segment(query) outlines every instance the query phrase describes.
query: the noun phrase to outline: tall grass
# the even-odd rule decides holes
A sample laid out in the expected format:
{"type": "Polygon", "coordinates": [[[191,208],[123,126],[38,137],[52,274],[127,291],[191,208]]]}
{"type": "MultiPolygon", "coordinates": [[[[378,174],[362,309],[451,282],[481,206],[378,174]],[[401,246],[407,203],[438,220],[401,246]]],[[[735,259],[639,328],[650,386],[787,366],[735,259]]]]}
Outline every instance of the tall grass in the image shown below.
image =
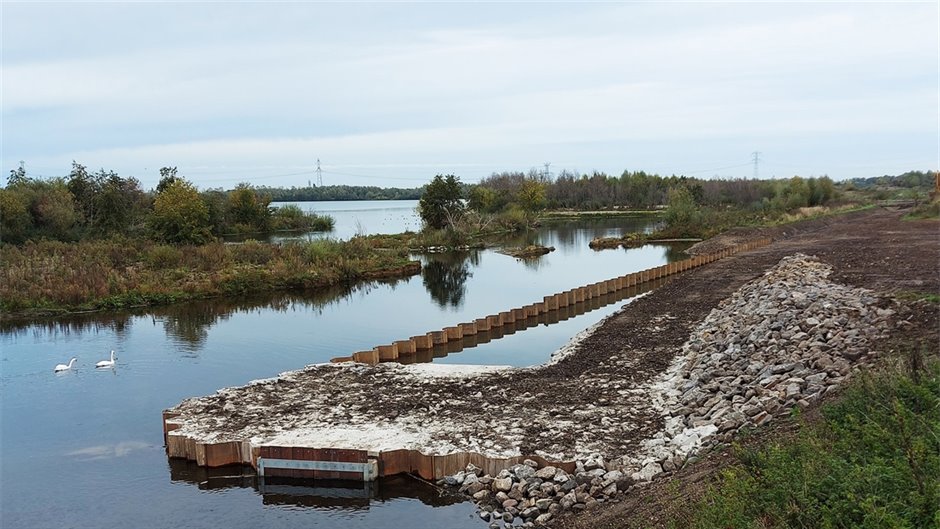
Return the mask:
{"type": "Polygon", "coordinates": [[[70,243],[51,241],[29,242],[21,246],[3,245],[0,249],[0,312],[9,313],[33,310],[87,310],[172,302],[178,300],[257,290],[318,287],[365,277],[380,277],[386,274],[402,273],[402,268],[410,263],[407,252],[402,248],[379,252],[373,251],[367,242],[356,239],[346,242],[332,240],[276,245],[251,241],[241,244],[212,243],[198,246],[169,246],[138,239],[113,239],[70,243]]]}

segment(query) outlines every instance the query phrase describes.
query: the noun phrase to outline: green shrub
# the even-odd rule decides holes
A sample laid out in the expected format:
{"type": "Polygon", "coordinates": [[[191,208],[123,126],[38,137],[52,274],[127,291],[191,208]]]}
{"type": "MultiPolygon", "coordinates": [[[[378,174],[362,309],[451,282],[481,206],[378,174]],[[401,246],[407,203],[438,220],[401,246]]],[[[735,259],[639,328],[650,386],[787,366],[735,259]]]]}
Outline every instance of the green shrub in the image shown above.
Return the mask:
{"type": "Polygon", "coordinates": [[[182,252],[177,248],[173,246],[163,245],[158,245],[149,249],[145,255],[145,260],[149,267],[156,270],[163,269],[174,268],[180,265],[182,258],[182,252]]]}

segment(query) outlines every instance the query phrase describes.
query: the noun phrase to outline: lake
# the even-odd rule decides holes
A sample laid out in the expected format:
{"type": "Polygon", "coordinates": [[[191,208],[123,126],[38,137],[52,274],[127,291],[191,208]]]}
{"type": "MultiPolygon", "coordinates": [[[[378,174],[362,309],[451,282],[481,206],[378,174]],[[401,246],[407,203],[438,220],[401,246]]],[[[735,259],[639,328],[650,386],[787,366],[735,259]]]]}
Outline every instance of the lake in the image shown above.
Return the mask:
{"type": "MultiPolygon", "coordinates": [[[[202,469],[180,461],[168,461],[162,446],[161,411],[179,401],[357,351],[537,301],[545,295],[684,258],[679,246],[660,245],[595,252],[586,246],[592,238],[651,229],[656,219],[628,217],[549,223],[511,242],[515,244],[537,242],[557,249],[537,260],[519,260],[489,250],[422,256],[423,269],[420,275],[393,281],[370,282],[312,292],[218,299],[129,312],[89,314],[0,327],[0,442],[0,523],[3,527],[74,528],[109,527],[324,527],[369,528],[403,524],[413,527],[484,527],[470,503],[411,477],[398,477],[378,482],[367,489],[359,485],[320,483],[259,483],[248,469],[202,469]],[[116,369],[95,370],[94,363],[107,357],[112,348],[118,357],[116,369]],[[52,367],[77,355],[77,369],[54,375],[52,367]]],[[[437,362],[526,366],[540,363],[571,337],[624,305],[621,301],[556,324],[538,326],[441,358],[437,362]]],[[[327,236],[346,238],[359,233],[392,233],[419,228],[413,201],[302,203],[303,208],[335,216],[337,229],[327,236]]]]}

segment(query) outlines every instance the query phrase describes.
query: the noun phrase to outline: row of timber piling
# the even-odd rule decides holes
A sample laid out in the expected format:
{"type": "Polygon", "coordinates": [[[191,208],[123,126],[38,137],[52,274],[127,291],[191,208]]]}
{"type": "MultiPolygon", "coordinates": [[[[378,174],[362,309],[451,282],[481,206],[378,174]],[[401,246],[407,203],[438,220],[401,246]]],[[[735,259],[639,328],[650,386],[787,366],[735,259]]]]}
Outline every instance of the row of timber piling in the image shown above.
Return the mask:
{"type": "Polygon", "coordinates": [[[541,301],[476,319],[387,344],[377,346],[370,350],[358,351],[349,356],[332,358],[331,362],[346,362],[351,361],[368,364],[383,362],[396,362],[413,363],[415,354],[434,350],[436,346],[455,341],[460,342],[467,337],[512,325],[518,321],[535,318],[614,293],[642,285],[745,251],[770,244],[771,239],[759,239],[710,254],[698,256],[568,290],[543,297],[541,301]]]}
{"type": "MultiPolygon", "coordinates": [[[[245,439],[214,442],[172,433],[183,425],[178,412],[171,409],[163,411],[163,431],[168,457],[194,461],[199,466],[212,468],[230,465],[251,465],[260,476],[368,481],[401,473],[409,473],[431,480],[454,474],[472,464],[493,476],[503,469],[528,459],[574,472],[575,461],[549,461],[534,455],[500,458],[469,452],[429,455],[413,449],[374,450],[270,445],[245,439]]],[[[698,256],[546,296],[541,301],[445,328],[355,353],[349,357],[334,358],[333,362],[352,361],[369,364],[384,362],[408,363],[426,361],[536,325],[560,321],[658,286],[670,276],[741,252],[768,245],[771,239],[760,239],[711,254],[698,256]]]]}

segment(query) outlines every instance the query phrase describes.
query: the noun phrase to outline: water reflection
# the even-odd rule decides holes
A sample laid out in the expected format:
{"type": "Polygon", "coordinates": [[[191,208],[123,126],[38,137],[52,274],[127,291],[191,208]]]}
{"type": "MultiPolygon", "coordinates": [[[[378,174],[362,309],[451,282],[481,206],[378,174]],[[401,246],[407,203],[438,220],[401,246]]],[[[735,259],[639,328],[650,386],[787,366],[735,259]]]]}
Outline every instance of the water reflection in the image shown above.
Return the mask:
{"type": "Polygon", "coordinates": [[[407,278],[368,281],[297,292],[274,292],[249,296],[221,297],[157,307],[150,307],[118,312],[95,312],[67,315],[54,319],[44,318],[35,320],[17,319],[0,319],[0,332],[9,337],[21,336],[26,333],[32,333],[34,337],[94,334],[105,332],[114,334],[117,342],[128,336],[136,318],[149,318],[154,326],[161,325],[167,337],[177,346],[190,353],[196,353],[205,345],[210,329],[221,322],[228,321],[234,315],[267,312],[284,313],[301,308],[321,315],[326,308],[355,294],[366,295],[376,288],[389,287],[393,289],[401,282],[407,282],[407,278]]]}
{"type": "Polygon", "coordinates": [[[440,507],[466,502],[465,497],[409,475],[398,475],[379,479],[373,482],[334,480],[320,480],[274,477],[259,477],[250,466],[232,466],[213,468],[200,467],[191,461],[180,459],[169,459],[171,482],[192,484],[204,491],[218,491],[235,488],[253,489],[261,496],[263,505],[277,505],[320,509],[367,510],[374,504],[401,498],[415,499],[430,507],[440,507]]]}
{"type": "Polygon", "coordinates": [[[457,340],[449,340],[442,344],[435,345],[430,349],[420,350],[410,354],[400,354],[394,361],[402,364],[425,363],[446,357],[450,354],[455,354],[525,330],[536,327],[553,325],[608,306],[621,301],[629,302],[641,295],[660,287],[670,280],[670,278],[661,278],[645,282],[645,283],[595,297],[583,302],[576,303],[534,316],[517,320],[463,337],[457,340]]]}
{"type": "Polygon", "coordinates": [[[430,254],[426,258],[421,272],[423,284],[431,298],[441,307],[450,307],[457,308],[461,307],[466,293],[466,282],[473,275],[470,269],[470,265],[477,266],[480,262],[480,252],[475,251],[467,252],[452,252],[437,254],[430,254]]]}

